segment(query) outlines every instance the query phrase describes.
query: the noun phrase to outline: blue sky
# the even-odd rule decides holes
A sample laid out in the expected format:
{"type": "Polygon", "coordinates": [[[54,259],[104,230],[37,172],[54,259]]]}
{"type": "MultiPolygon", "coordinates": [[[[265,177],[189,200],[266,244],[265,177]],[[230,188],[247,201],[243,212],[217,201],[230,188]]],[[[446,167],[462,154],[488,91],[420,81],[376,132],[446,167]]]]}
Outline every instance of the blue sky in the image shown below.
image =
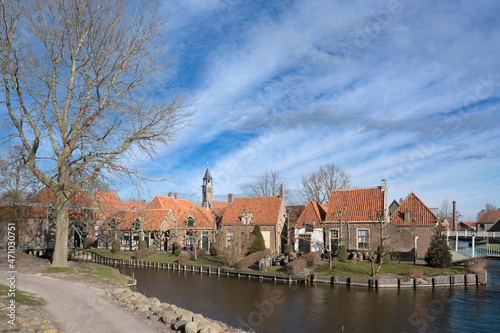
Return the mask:
{"type": "MultiPolygon", "coordinates": [[[[455,200],[464,220],[475,220],[477,212],[488,202],[500,206],[500,66],[500,3],[496,1],[343,1],[321,0],[293,1],[194,0],[172,1],[163,0],[162,8],[168,16],[166,37],[172,57],[169,88],[187,93],[195,111],[191,126],[179,133],[177,140],[153,161],[145,161],[143,165],[155,176],[173,178],[170,182],[150,185],[146,199],[172,191],[195,201],[201,201],[201,183],[208,161],[214,181],[214,193],[217,199],[226,200],[228,193],[243,195],[243,187],[267,169],[276,169],[285,177],[291,190],[295,190],[300,178],[330,161],[350,173],[354,187],[376,186],[387,178],[390,200],[404,198],[412,191],[430,207],[438,207],[444,199],[455,200]]],[[[133,196],[131,189],[121,188],[121,197],[133,196]]]]}

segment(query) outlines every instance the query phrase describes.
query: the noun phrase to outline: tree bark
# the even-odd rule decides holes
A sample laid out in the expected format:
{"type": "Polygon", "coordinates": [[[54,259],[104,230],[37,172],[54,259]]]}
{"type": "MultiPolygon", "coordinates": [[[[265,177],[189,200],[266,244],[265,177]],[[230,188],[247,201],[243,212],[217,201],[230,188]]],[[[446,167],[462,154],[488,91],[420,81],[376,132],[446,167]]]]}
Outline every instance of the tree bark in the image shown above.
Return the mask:
{"type": "Polygon", "coordinates": [[[56,210],[57,214],[56,221],[56,238],[54,251],[52,263],[52,267],[69,267],[67,260],[68,244],[69,215],[69,199],[67,195],[64,190],[56,191],[56,210]]]}

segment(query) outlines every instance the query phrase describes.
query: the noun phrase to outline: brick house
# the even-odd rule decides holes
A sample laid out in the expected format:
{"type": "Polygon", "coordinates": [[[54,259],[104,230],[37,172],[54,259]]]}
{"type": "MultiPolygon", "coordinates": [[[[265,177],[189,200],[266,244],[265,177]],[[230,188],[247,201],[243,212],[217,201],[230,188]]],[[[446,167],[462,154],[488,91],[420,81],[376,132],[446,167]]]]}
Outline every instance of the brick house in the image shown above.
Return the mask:
{"type": "Polygon", "coordinates": [[[424,256],[429,247],[431,239],[439,223],[438,218],[412,191],[391,216],[391,224],[398,227],[391,232],[391,243],[394,251],[406,253],[410,259],[414,259],[414,249],[417,248],[417,256],[424,256]]]}
{"type": "Polygon", "coordinates": [[[232,202],[228,204],[221,221],[219,232],[221,237],[220,246],[224,248],[240,244],[253,230],[255,225],[259,225],[261,231],[265,242],[266,248],[278,253],[282,251],[282,245],[286,244],[286,234],[283,233],[287,214],[283,197],[281,190],[281,195],[277,197],[265,197],[235,198],[232,202]]]}
{"type": "Polygon", "coordinates": [[[314,201],[310,200],[303,210],[294,227],[294,250],[306,253],[313,252],[322,252],[324,248],[324,223],[328,207],[323,204],[319,204],[314,201]]]}
{"type": "Polygon", "coordinates": [[[477,231],[488,231],[494,224],[500,220],[500,210],[495,210],[497,211],[487,211],[483,212],[477,221],[476,226],[477,224],[477,231]]]}
{"type": "Polygon", "coordinates": [[[361,188],[343,189],[332,189],[325,220],[326,230],[325,240],[326,239],[327,250],[331,250],[333,245],[337,244],[346,246],[348,251],[375,251],[381,243],[381,235],[382,229],[389,221],[389,211],[387,197],[387,185],[384,179],[381,186],[361,188]]]}

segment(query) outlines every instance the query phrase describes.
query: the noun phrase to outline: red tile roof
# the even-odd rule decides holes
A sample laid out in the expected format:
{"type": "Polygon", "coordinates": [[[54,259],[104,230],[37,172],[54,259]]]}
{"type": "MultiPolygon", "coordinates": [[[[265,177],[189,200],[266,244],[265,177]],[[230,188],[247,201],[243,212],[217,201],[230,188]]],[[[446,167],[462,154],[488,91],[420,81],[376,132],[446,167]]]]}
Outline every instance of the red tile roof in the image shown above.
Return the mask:
{"type": "Polygon", "coordinates": [[[409,212],[410,221],[415,221],[415,225],[420,226],[431,226],[435,225],[438,218],[412,191],[407,197],[404,201],[396,210],[391,216],[391,223],[397,225],[407,225],[404,221],[405,212],[409,212]]]}
{"type": "Polygon", "coordinates": [[[143,230],[159,230],[163,223],[165,223],[163,228],[166,229],[175,228],[175,221],[177,221],[177,228],[187,228],[187,220],[190,216],[195,219],[195,228],[206,229],[212,229],[214,220],[210,210],[197,206],[191,201],[180,199],[176,201],[173,197],[157,196],[140,211],[144,224],[143,230]]]}
{"type": "Polygon", "coordinates": [[[250,198],[235,198],[232,204],[229,204],[227,209],[223,217],[223,225],[238,225],[242,224],[240,217],[244,214],[253,214],[251,224],[277,224],[279,219],[280,209],[284,203],[283,199],[276,197],[254,197],[250,198]]]}
{"type": "Polygon", "coordinates": [[[370,222],[372,221],[371,217],[378,212],[383,212],[384,206],[384,193],[381,186],[375,187],[360,188],[348,189],[336,189],[331,191],[327,214],[326,221],[334,222],[338,221],[337,214],[345,210],[344,222],[346,219],[350,222],[370,222]]]}
{"type": "Polygon", "coordinates": [[[288,215],[288,222],[289,228],[295,228],[296,225],[302,213],[306,207],[305,205],[293,205],[291,206],[286,206],[286,210],[288,215]]]}
{"type": "Polygon", "coordinates": [[[477,223],[493,223],[499,220],[500,218],[500,210],[495,210],[497,211],[487,211],[481,214],[480,218],[478,219],[477,223]]]}
{"type": "Polygon", "coordinates": [[[322,204],[319,204],[314,201],[310,200],[307,205],[305,209],[304,209],[295,226],[296,229],[304,228],[306,224],[312,224],[314,228],[319,228],[323,226],[322,222],[324,221],[326,216],[327,206],[322,204]]]}

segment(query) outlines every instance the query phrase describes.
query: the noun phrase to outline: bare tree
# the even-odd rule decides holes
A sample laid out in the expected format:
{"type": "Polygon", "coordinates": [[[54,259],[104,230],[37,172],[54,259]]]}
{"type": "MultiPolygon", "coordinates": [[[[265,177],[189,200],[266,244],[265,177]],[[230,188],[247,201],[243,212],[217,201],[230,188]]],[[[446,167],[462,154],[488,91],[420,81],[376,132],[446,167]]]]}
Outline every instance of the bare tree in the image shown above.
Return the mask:
{"type": "MultiPolygon", "coordinates": [[[[280,186],[284,186],[286,189],[286,182],[284,178],[279,171],[275,170],[267,170],[256,177],[255,181],[247,185],[246,191],[246,195],[251,197],[270,196],[278,196],[280,192],[280,186]]],[[[285,195],[287,198],[287,191],[285,195]]]]}
{"type": "Polygon", "coordinates": [[[482,209],[478,212],[476,220],[478,220],[484,212],[491,211],[493,211],[500,210],[498,207],[492,204],[488,203],[486,205],[485,203],[485,208],[482,209]]]}
{"type": "Polygon", "coordinates": [[[130,159],[141,154],[152,156],[161,148],[172,141],[174,134],[185,125],[190,114],[184,108],[184,97],[176,93],[165,99],[159,89],[167,85],[162,81],[168,59],[164,54],[162,40],[164,19],[155,1],[97,0],[14,0],[8,1],[0,0],[0,49],[1,87],[11,129],[11,138],[21,143],[26,152],[27,165],[36,177],[46,186],[55,192],[56,200],[57,224],[56,242],[52,265],[58,267],[67,266],[67,244],[69,199],[74,192],[81,190],[98,179],[122,177],[131,181],[145,179],[132,165],[130,159]]]}
{"type": "Polygon", "coordinates": [[[307,176],[302,177],[301,182],[298,187],[298,191],[304,202],[308,202],[310,200],[320,203],[327,203],[330,197],[331,190],[338,189],[349,188],[351,185],[350,174],[346,171],[338,167],[333,163],[329,163],[319,168],[318,172],[314,172],[307,176]]]}
{"type": "MultiPolygon", "coordinates": [[[[445,199],[441,204],[441,205],[438,211],[438,218],[442,221],[447,218],[450,222],[453,218],[453,207],[449,200],[445,199]]],[[[463,215],[457,210],[456,215],[457,213],[457,220],[460,219],[463,215]]]]}
{"type": "Polygon", "coordinates": [[[5,206],[24,201],[28,199],[32,196],[40,189],[41,185],[37,178],[33,176],[27,165],[27,156],[22,146],[10,146],[8,152],[4,158],[0,156],[0,204],[5,206]]]}

